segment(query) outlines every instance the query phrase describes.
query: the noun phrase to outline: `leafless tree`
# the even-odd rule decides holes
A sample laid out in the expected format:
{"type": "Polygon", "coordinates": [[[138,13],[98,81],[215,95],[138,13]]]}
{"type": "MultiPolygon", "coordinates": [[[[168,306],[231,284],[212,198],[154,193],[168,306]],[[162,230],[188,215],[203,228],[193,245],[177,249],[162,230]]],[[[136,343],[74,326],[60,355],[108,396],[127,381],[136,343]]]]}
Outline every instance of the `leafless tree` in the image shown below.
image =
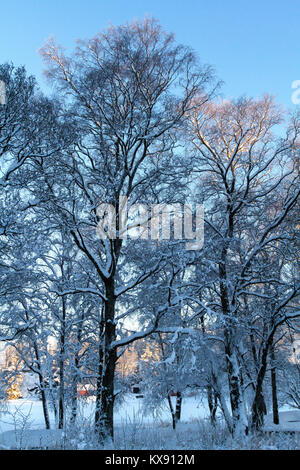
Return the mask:
{"type": "MultiPolygon", "coordinates": [[[[187,114],[194,106],[194,97],[202,95],[201,105],[214,90],[211,67],[198,65],[193,52],[184,46],[177,45],[172,35],[166,33],[155,20],[146,19],[123,26],[113,27],[90,40],[79,42],[75,54],[71,57],[64,56],[63,49],[50,40],[42,50],[42,54],[47,64],[47,75],[65,96],[70,112],[78,124],[78,143],[65,163],[75,185],[73,206],[69,201],[57,198],[56,202],[75,243],[95,269],[98,278],[95,282],[95,288],[100,299],[99,306],[101,313],[100,327],[101,348],[99,360],[98,387],[96,406],[96,428],[101,438],[113,436],[114,379],[118,348],[151,332],[156,328],[162,311],[156,312],[147,329],[123,340],[116,338],[116,306],[123,294],[136,287],[158,270],[163,258],[157,256],[139,273],[127,271],[129,277],[124,283],[120,268],[126,266],[126,247],[121,235],[121,217],[120,196],[126,196],[131,204],[151,200],[154,189],[163,180],[159,173],[167,164],[171,167],[178,134],[186,120],[187,114]],[[101,202],[111,204],[115,207],[116,229],[116,238],[97,239],[97,208],[101,202]]],[[[51,191],[55,193],[53,185],[51,191]]]]}

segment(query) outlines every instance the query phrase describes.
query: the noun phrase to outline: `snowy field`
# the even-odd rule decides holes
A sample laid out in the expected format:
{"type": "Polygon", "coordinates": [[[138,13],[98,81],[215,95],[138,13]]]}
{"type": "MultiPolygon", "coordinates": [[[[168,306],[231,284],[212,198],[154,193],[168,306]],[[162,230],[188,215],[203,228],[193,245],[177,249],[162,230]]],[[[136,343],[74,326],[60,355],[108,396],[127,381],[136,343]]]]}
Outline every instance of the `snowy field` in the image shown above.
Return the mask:
{"type": "MultiPolygon", "coordinates": [[[[208,422],[208,412],[206,401],[194,396],[184,398],[182,405],[182,418],[175,432],[171,428],[170,413],[166,402],[156,414],[144,415],[143,399],[128,394],[116,409],[114,418],[116,431],[115,448],[165,448],[165,442],[168,442],[168,448],[179,449],[198,448],[210,448],[213,442],[214,448],[222,448],[222,443],[226,438],[226,431],[220,426],[213,434],[208,422]]],[[[68,448],[73,447],[79,449],[88,448],[88,442],[92,442],[94,436],[88,433],[87,429],[92,430],[93,426],[94,402],[91,398],[81,400],[78,416],[79,427],[67,435],[56,429],[54,417],[51,413],[51,431],[45,431],[41,401],[37,401],[21,399],[9,401],[5,410],[0,413],[0,449],[19,448],[68,448]]],[[[292,442],[288,444],[284,441],[283,447],[300,448],[300,411],[292,410],[284,406],[280,410],[280,426],[272,425],[272,415],[267,415],[264,428],[268,431],[297,431],[293,436],[284,437],[292,442]]],[[[264,448],[277,448],[273,441],[267,440],[264,448]]]]}
{"type": "Polygon", "coordinates": [[[282,407],[279,416],[279,425],[275,425],[272,420],[272,415],[270,414],[266,416],[264,429],[268,431],[281,431],[285,432],[294,431],[300,432],[300,410],[292,410],[287,407],[282,407]]]}
{"type": "MultiPolygon", "coordinates": [[[[50,412],[51,422],[51,431],[46,431],[44,421],[41,401],[33,400],[19,399],[17,400],[10,400],[0,414],[0,448],[21,447],[29,447],[48,446],[57,443],[63,437],[61,432],[56,429],[54,414],[50,412]]],[[[138,398],[134,395],[128,394],[115,409],[114,421],[117,434],[122,434],[125,428],[131,431],[155,429],[161,428],[165,429],[171,428],[171,417],[167,402],[163,403],[160,409],[153,413],[145,414],[144,399],[138,398]]],[[[198,397],[193,396],[184,398],[182,404],[182,415],[180,427],[186,429],[187,424],[203,420],[201,419],[208,417],[208,409],[205,403],[198,397]]],[[[82,399],[78,411],[78,422],[92,425],[93,421],[95,404],[93,399],[82,399]]]]}
{"type": "MultiPolygon", "coordinates": [[[[8,409],[0,414],[0,434],[6,431],[10,431],[15,430],[16,424],[22,424],[27,416],[28,422],[26,427],[30,427],[30,429],[39,429],[44,427],[44,421],[41,401],[19,399],[17,400],[10,400],[7,404],[8,409]]],[[[143,403],[143,398],[136,398],[135,395],[128,394],[124,399],[120,405],[115,407],[116,409],[114,417],[114,421],[116,425],[121,425],[128,422],[133,422],[137,421],[146,424],[150,424],[154,422],[171,423],[171,415],[166,401],[163,405],[155,414],[145,415],[143,403]]],[[[197,397],[187,397],[183,399],[182,408],[182,422],[188,422],[195,419],[204,418],[208,416],[208,407],[197,397]]],[[[94,401],[91,399],[82,399],[79,414],[87,419],[93,417],[94,409],[94,401]]],[[[51,415],[51,426],[55,427],[55,422],[53,412],[51,415]]]]}

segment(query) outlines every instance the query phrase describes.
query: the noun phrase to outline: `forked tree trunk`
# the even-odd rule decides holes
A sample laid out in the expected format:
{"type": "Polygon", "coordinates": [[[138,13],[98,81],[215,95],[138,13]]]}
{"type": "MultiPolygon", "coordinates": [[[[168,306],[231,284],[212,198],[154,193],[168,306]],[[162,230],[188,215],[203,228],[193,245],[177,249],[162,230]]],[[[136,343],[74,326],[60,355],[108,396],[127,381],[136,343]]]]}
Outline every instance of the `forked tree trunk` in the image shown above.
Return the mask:
{"type": "Polygon", "coordinates": [[[252,431],[259,430],[263,426],[264,420],[264,416],[266,413],[266,406],[264,401],[262,387],[263,389],[263,383],[267,367],[267,360],[269,349],[272,344],[273,340],[273,333],[268,339],[262,352],[261,365],[258,372],[256,384],[255,389],[255,394],[252,405],[252,410],[251,427],[252,431]]]}
{"type": "Polygon", "coordinates": [[[218,406],[218,399],[217,395],[215,391],[211,385],[208,385],[207,390],[207,395],[208,405],[210,412],[210,420],[212,425],[215,425],[216,419],[216,413],[218,406]]]}
{"type": "Polygon", "coordinates": [[[176,428],[176,411],[175,411],[173,406],[171,397],[170,393],[168,393],[167,398],[172,419],[172,427],[174,431],[176,428]]]}

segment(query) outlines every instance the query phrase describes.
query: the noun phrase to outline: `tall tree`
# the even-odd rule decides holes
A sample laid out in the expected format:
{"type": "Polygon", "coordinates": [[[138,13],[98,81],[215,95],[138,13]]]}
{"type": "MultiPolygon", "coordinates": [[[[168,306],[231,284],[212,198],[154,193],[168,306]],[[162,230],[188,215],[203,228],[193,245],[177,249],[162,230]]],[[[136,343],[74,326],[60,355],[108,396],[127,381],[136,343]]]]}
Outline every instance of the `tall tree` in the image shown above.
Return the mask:
{"type": "MultiPolygon", "coordinates": [[[[74,56],[66,57],[61,48],[50,41],[41,51],[48,65],[47,74],[65,96],[71,113],[78,124],[78,141],[75,149],[65,162],[72,179],[74,200],[72,206],[57,195],[53,184],[51,189],[58,205],[75,243],[95,270],[95,288],[101,300],[99,307],[101,314],[100,342],[102,349],[99,359],[99,377],[96,407],[96,430],[102,440],[106,435],[113,437],[114,378],[119,344],[116,340],[116,309],[122,295],[140,284],[159,268],[160,256],[145,264],[143,272],[137,273],[129,269],[131,260],[126,257],[126,245],[122,231],[122,206],[120,197],[128,198],[129,206],[136,202],[144,203],[151,199],[162,178],[160,169],[171,165],[176,145],[176,131],[180,130],[193,103],[195,96],[202,93],[202,104],[208,99],[205,90],[212,84],[212,70],[206,66],[199,66],[192,51],[176,43],[173,36],[164,32],[156,20],[147,20],[122,26],[113,27],[90,40],[79,43],[74,56]],[[112,205],[114,209],[115,233],[101,240],[97,239],[97,225],[99,228],[99,214],[97,208],[101,202],[112,205]],[[123,280],[125,268],[128,275],[128,282],[123,280]]],[[[159,319],[157,312],[148,331],[153,331],[159,319]]],[[[140,337],[146,335],[142,330],[140,337]]]]}
{"type": "Polygon", "coordinates": [[[269,316],[263,319],[266,329],[260,360],[255,379],[252,425],[256,427],[261,421],[261,408],[262,386],[268,355],[276,329],[285,321],[297,313],[291,308],[287,308],[299,290],[299,285],[281,281],[278,269],[274,280],[271,275],[267,259],[263,255],[269,251],[277,252],[285,246],[288,235],[285,229],[284,222],[295,205],[299,196],[299,187],[295,187],[297,178],[294,155],[299,152],[299,121],[297,117],[292,119],[285,138],[276,139],[272,131],[281,121],[281,115],[272,98],[265,96],[261,101],[243,98],[232,102],[208,103],[202,113],[195,112],[191,114],[191,139],[195,152],[192,158],[194,173],[198,178],[199,194],[206,207],[205,223],[210,235],[204,247],[199,290],[202,295],[201,302],[209,317],[218,319],[223,338],[223,348],[227,371],[229,393],[232,415],[232,432],[241,433],[248,427],[244,404],[245,380],[245,340],[252,331],[257,329],[257,311],[266,312],[266,303],[272,299],[269,316]],[[280,285],[276,301],[273,294],[268,295],[265,290],[280,285]]]}

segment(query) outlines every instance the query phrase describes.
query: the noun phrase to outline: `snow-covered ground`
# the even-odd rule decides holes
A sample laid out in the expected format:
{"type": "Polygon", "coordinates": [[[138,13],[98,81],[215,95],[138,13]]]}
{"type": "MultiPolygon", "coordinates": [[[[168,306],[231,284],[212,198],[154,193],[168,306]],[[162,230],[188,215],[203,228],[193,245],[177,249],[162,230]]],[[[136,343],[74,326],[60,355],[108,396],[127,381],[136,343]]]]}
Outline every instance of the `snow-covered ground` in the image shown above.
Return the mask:
{"type": "MultiPolygon", "coordinates": [[[[13,430],[21,425],[27,418],[27,427],[33,429],[44,428],[44,421],[41,401],[33,400],[19,399],[7,401],[7,411],[0,413],[0,434],[9,430],[13,430]]],[[[134,395],[128,394],[116,408],[114,418],[115,425],[137,421],[149,424],[154,421],[171,422],[171,415],[166,401],[156,414],[145,415],[144,408],[143,398],[138,398],[134,395]]],[[[187,422],[199,418],[204,418],[208,416],[208,409],[206,403],[200,400],[199,397],[193,396],[184,398],[182,404],[182,421],[187,422]]],[[[93,416],[95,403],[92,399],[82,399],[79,412],[86,417],[93,416]]],[[[51,425],[55,425],[53,412],[51,414],[51,425]]]]}
{"type": "MultiPolygon", "coordinates": [[[[61,432],[55,429],[55,423],[54,414],[50,412],[51,431],[45,431],[45,427],[42,406],[42,402],[37,400],[21,399],[16,400],[11,400],[6,403],[6,409],[0,411],[0,448],[15,447],[29,447],[47,446],[61,440],[61,432]]],[[[137,398],[132,394],[127,394],[120,404],[115,407],[114,421],[116,428],[122,429],[124,427],[158,426],[171,427],[171,417],[167,402],[163,403],[159,410],[155,413],[145,414],[144,398],[137,398]]],[[[192,396],[183,398],[182,407],[182,422],[186,423],[207,417],[208,413],[207,405],[198,397],[192,396]]],[[[93,399],[81,399],[78,414],[79,420],[83,420],[93,422],[94,409],[95,404],[93,399]]]]}
{"type": "Polygon", "coordinates": [[[267,431],[296,431],[300,432],[300,410],[286,410],[286,408],[282,408],[279,414],[279,425],[275,425],[273,422],[273,416],[270,414],[266,416],[264,429],[267,431]]]}
{"type": "MultiPolygon", "coordinates": [[[[203,419],[209,416],[206,400],[202,400],[196,396],[184,397],[182,405],[182,417],[175,434],[172,430],[170,414],[167,403],[162,406],[156,415],[144,413],[143,398],[137,398],[129,393],[116,408],[114,419],[116,430],[117,439],[121,448],[133,444],[133,441],[149,443],[152,438],[155,449],[161,439],[167,440],[169,448],[193,448],[196,442],[204,446],[209,446],[209,437],[203,426],[203,419]],[[144,440],[141,441],[141,435],[144,435],[144,440]]],[[[43,447],[58,448],[65,437],[63,433],[55,428],[54,417],[51,413],[51,430],[46,432],[43,418],[42,405],[41,401],[23,400],[12,400],[7,403],[7,409],[0,413],[0,449],[17,448],[39,448],[43,447]]],[[[272,414],[267,415],[265,422],[265,431],[299,431],[300,438],[300,411],[292,410],[283,406],[280,410],[280,426],[272,425],[272,414]]],[[[95,404],[92,399],[82,399],[78,415],[78,421],[92,424],[95,404]]],[[[77,448],[85,448],[87,436],[81,435],[80,428],[75,438],[77,448]]],[[[216,435],[212,438],[216,440],[216,435]]]]}

